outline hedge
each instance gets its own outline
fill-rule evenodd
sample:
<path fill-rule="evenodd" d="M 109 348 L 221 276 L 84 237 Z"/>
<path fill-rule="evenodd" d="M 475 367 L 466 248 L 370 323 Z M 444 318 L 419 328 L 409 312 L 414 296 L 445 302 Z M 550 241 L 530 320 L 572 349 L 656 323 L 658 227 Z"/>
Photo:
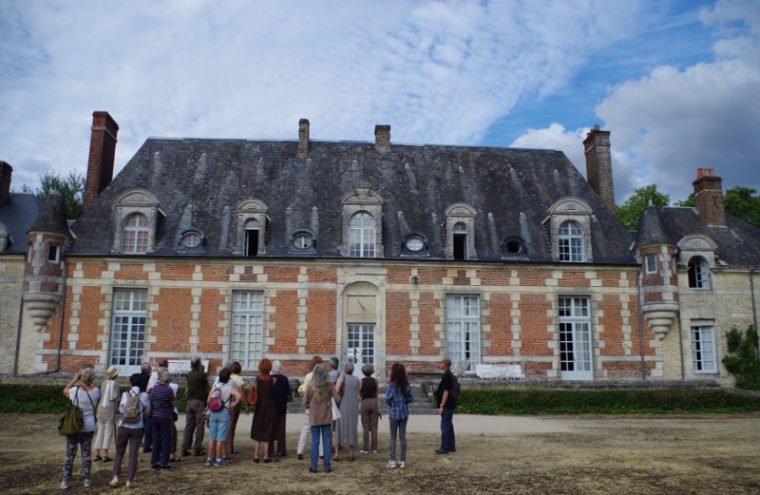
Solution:
<path fill-rule="evenodd" d="M 724 390 L 700 388 L 575 390 L 533 389 L 463 389 L 457 404 L 457 412 L 494 415 L 499 414 L 608 414 L 653 413 L 659 414 L 676 413 L 731 413 L 760 411 L 760 397 L 736 394 Z"/>

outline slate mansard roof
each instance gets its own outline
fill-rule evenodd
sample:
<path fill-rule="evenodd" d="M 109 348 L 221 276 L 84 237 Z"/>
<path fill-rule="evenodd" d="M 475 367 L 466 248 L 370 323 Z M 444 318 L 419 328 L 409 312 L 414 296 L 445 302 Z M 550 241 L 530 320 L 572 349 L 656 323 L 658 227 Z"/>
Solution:
<path fill-rule="evenodd" d="M 34 194 L 28 193 L 11 193 L 5 203 L 0 206 L 0 224 L 4 225 L 12 241 L 5 250 L 1 254 L 14 254 L 25 253 L 27 249 L 27 232 L 34 223 L 37 218 L 41 206 L 39 201 Z"/>
<path fill-rule="evenodd" d="M 653 206 L 649 206 L 642 215 L 638 235 L 637 245 L 642 246 L 656 244 L 666 244 L 677 245 L 680 240 L 689 235 L 705 235 L 711 238 L 717 245 L 715 253 L 717 259 L 731 266 L 760 266 L 760 229 L 753 226 L 725 212 L 726 227 L 710 226 L 699 214 L 697 208 L 687 207 L 669 207 L 659 210 Z"/>
<path fill-rule="evenodd" d="M 236 214 L 239 203 L 255 198 L 268 206 L 266 257 L 295 257 L 289 249 L 293 229 L 310 228 L 315 207 L 318 218 L 316 257 L 327 258 L 341 257 L 343 200 L 359 182 L 367 182 L 371 190 L 383 198 L 382 234 L 385 259 L 417 259 L 400 253 L 407 234 L 423 234 L 428 241 L 427 259 L 445 259 L 445 208 L 462 201 L 477 209 L 474 233 L 478 261 L 503 260 L 499 244 L 508 238 L 520 238 L 528 253 L 517 260 L 539 262 L 552 261 L 547 219 L 549 207 L 564 196 L 583 199 L 592 207 L 591 234 L 594 263 L 634 264 L 627 232 L 561 151 L 474 147 L 393 145 L 389 153 L 379 153 L 371 143 L 310 142 L 307 158 L 296 157 L 297 142 L 199 139 L 160 139 L 150 138 L 73 226 L 77 239 L 69 254 L 78 255 L 107 255 L 112 253 L 115 202 L 125 191 L 141 187 L 157 197 L 162 214 L 152 256 L 232 256 L 236 235 Z M 177 250 L 179 236 L 188 226 L 203 231 L 207 239 L 203 253 L 188 255 Z"/>

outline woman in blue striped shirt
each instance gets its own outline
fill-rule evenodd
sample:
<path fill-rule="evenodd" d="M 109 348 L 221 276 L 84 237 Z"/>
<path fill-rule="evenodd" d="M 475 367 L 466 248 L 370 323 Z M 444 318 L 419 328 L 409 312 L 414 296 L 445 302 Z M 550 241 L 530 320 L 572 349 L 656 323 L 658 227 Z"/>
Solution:
<path fill-rule="evenodd" d="M 392 366 L 385 398 L 385 402 L 389 407 L 390 430 L 391 434 L 390 443 L 390 458 L 387 467 L 392 469 L 397 467 L 396 460 L 396 440 L 397 432 L 400 442 L 400 454 L 398 467 L 402 468 L 406 468 L 406 452 L 407 448 L 406 437 L 406 429 L 409 413 L 408 404 L 413 401 L 411 387 L 409 383 L 404 365 L 400 363 L 396 363 Z"/>

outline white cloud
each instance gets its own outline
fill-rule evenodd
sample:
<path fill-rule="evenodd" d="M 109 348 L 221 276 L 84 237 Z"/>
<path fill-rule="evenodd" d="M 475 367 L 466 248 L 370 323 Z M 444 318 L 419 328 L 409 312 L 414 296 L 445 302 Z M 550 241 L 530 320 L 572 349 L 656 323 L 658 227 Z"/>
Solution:
<path fill-rule="evenodd" d="M 718 3 L 713 9 L 702 11 L 702 20 L 711 26 L 721 26 L 716 33 L 727 36 L 717 40 L 714 46 L 717 60 L 695 64 L 684 69 L 668 66 L 655 67 L 645 78 L 624 82 L 613 89 L 595 111 L 611 134 L 617 202 L 623 202 L 635 187 L 655 183 L 660 191 L 671 195 L 672 200 L 685 199 L 692 190 L 691 181 L 695 178 L 697 167 L 712 167 L 724 180 L 724 189 L 740 185 L 760 189 L 760 118 L 760 64 L 755 63 L 759 54 L 760 3 L 731 1 Z M 581 130 L 565 130 L 560 124 L 552 124 L 549 128 L 530 131 L 516 140 L 514 144 L 529 143 L 536 146 L 546 143 L 563 150 L 581 170 L 586 168 L 577 157 L 585 132 Z"/>
<path fill-rule="evenodd" d="M 178 1 L 152 2 L 147 9 L 130 2 L 29 2 L 18 0 L 0 3 L 0 36 L 5 40 L 0 50 L 0 148 L 4 159 L 14 165 L 14 185 L 36 182 L 37 175 L 49 168 L 85 170 L 92 110 L 109 110 L 120 124 L 117 167 L 122 166 L 148 136 L 171 136 L 296 139 L 298 117 L 310 118 L 314 139 L 355 139 L 371 141 L 375 123 L 391 123 L 395 142 L 475 144 L 494 120 L 508 113 L 525 94 L 547 94 L 563 86 L 589 54 L 629 34 L 642 6 L 623 0 L 612 6 L 607 1 L 561 2 L 536 1 L 524 2 L 265 2 L 231 1 L 220 3 Z"/>

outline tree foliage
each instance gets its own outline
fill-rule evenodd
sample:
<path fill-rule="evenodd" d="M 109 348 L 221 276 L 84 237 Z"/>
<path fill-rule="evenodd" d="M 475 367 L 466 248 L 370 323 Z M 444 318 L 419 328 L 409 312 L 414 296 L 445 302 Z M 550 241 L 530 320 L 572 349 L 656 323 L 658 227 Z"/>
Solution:
<path fill-rule="evenodd" d="M 760 358 L 758 358 L 758 334 L 753 325 L 749 325 L 745 332 L 742 332 L 736 328 L 732 328 L 726 335 L 727 346 L 729 355 L 725 356 L 722 361 L 727 371 L 736 377 L 736 387 L 754 390 L 760 390 Z"/>
<path fill-rule="evenodd" d="M 726 210 L 736 217 L 759 228 L 760 228 L 760 195 L 757 195 L 755 189 L 740 186 L 736 186 L 726 191 L 724 198 L 724 203 Z"/>
<path fill-rule="evenodd" d="M 615 207 L 615 211 L 618 218 L 628 230 L 636 230 L 638 227 L 639 218 L 649 204 L 650 200 L 655 207 L 662 208 L 669 205 L 670 201 L 669 195 L 658 193 L 656 185 L 652 184 L 644 187 L 634 189 L 633 193 L 623 205 Z"/>
<path fill-rule="evenodd" d="M 83 213 L 83 196 L 85 185 L 85 177 L 81 174 L 73 171 L 65 175 L 51 171 L 49 171 L 40 177 L 40 186 L 33 192 L 40 201 L 44 201 L 53 190 L 58 190 L 63 197 L 64 201 L 66 214 L 68 219 L 76 219 Z"/>

